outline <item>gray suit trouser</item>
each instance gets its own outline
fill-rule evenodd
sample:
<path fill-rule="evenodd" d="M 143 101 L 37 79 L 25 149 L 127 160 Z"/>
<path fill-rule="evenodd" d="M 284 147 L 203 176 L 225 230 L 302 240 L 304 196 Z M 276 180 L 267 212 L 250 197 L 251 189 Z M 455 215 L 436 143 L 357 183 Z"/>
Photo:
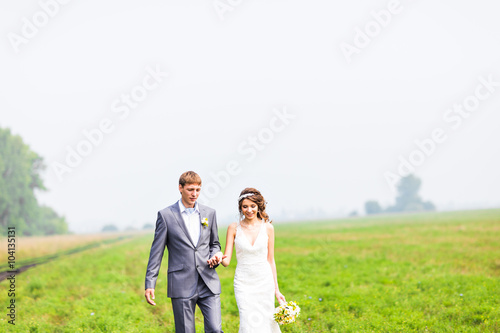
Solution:
<path fill-rule="evenodd" d="M 220 295 L 213 294 L 203 281 L 203 280 L 198 274 L 198 279 L 197 290 L 193 296 L 189 298 L 171 298 L 175 322 L 175 333 L 195 333 L 195 323 L 194 316 L 196 303 L 198 305 L 204 317 L 204 328 L 206 333 L 223 333 L 221 326 L 221 310 Z"/>

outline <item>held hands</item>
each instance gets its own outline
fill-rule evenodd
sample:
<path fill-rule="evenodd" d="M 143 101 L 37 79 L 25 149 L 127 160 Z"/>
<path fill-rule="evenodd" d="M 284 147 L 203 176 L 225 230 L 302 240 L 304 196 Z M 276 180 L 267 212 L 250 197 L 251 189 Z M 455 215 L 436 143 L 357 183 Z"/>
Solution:
<path fill-rule="evenodd" d="M 285 303 L 286 303 L 286 301 L 285 296 L 281 294 L 279 290 L 276 290 L 275 292 L 276 298 L 279 304 L 281 305 Z"/>
<path fill-rule="evenodd" d="M 154 306 L 157 304 L 153 301 L 155 299 L 154 290 L 155 289 L 146 289 L 145 292 L 145 296 L 148 303 Z"/>
<path fill-rule="evenodd" d="M 210 268 L 213 268 L 221 263 L 223 259 L 227 257 L 227 256 L 222 254 L 222 252 L 217 252 L 213 257 L 206 261 Z"/>

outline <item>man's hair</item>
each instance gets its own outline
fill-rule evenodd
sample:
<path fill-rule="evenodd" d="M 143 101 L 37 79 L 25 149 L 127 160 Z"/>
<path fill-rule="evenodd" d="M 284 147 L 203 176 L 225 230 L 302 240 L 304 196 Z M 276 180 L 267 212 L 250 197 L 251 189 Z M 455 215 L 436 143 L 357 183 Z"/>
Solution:
<path fill-rule="evenodd" d="M 183 188 L 186 184 L 197 184 L 201 186 L 202 180 L 201 182 L 201 177 L 196 173 L 193 171 L 187 171 L 182 174 L 179 179 L 179 186 L 180 184 Z"/>

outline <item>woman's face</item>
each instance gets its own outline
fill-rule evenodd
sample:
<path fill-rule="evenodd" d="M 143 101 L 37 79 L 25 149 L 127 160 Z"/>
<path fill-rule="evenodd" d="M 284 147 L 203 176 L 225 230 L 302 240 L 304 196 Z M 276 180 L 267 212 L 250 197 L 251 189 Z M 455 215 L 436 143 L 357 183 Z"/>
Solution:
<path fill-rule="evenodd" d="M 247 219 L 252 219 L 256 217 L 257 215 L 258 208 L 257 204 L 252 201 L 248 199 L 244 199 L 242 202 L 241 208 L 242 212 Z"/>

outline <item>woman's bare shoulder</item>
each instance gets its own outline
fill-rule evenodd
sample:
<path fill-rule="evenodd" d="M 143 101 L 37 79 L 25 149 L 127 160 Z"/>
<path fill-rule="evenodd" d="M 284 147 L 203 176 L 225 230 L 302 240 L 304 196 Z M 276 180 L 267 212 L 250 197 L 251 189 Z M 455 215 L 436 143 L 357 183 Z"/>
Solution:
<path fill-rule="evenodd" d="M 271 222 L 266 222 L 265 224 L 267 232 L 268 231 L 274 231 L 274 227 Z"/>

